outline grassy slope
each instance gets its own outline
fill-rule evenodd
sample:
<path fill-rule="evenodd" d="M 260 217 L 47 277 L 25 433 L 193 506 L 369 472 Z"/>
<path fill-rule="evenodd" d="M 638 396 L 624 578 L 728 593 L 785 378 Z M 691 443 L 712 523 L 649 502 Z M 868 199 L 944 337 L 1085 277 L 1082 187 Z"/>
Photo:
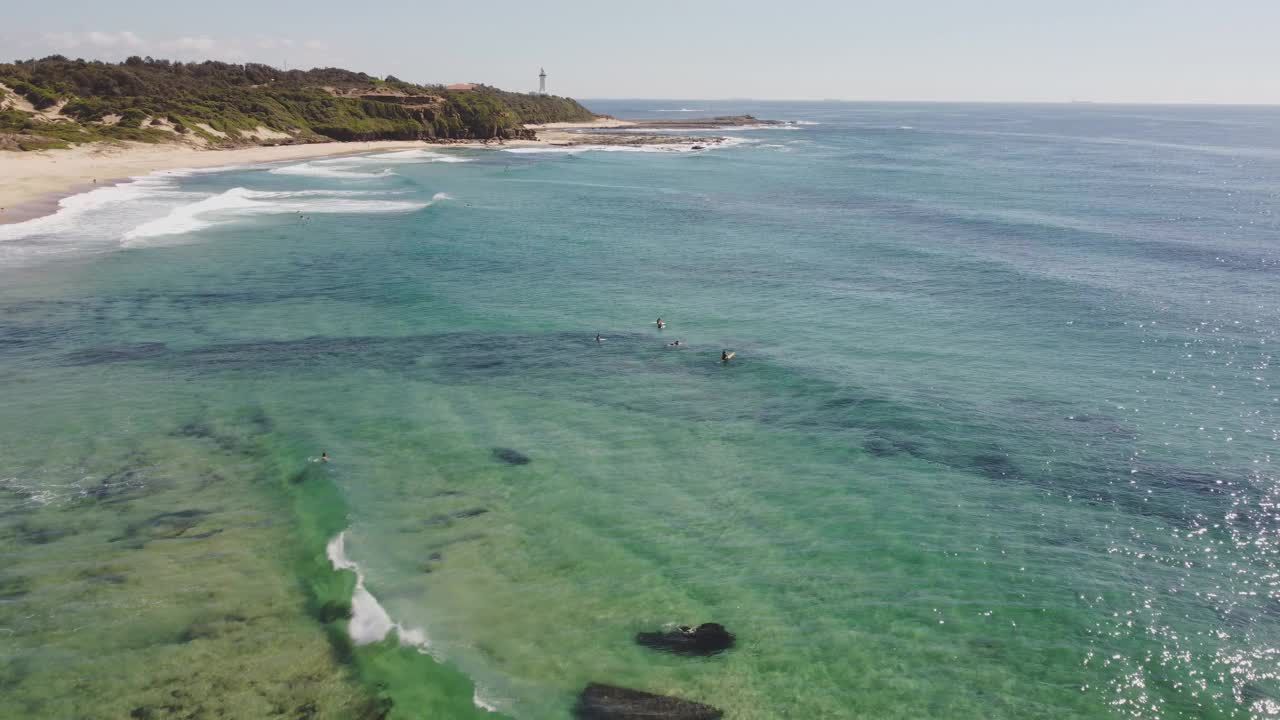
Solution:
<path fill-rule="evenodd" d="M 256 144 L 251 132 L 260 126 L 290 135 L 290 142 L 341 140 L 483 139 L 523 137 L 525 123 L 588 120 L 595 116 L 570 98 L 511 93 L 485 86 L 468 91 L 451 91 L 439 86 L 424 86 L 337 69 L 283 71 L 263 65 L 239 65 L 216 62 L 184 63 L 135 58 L 117 64 L 52 57 L 0 65 L 0 81 L 41 112 L 65 101 L 56 120 L 12 107 L 0 111 L 0 146 L 36 149 L 103 140 L 169 141 L 194 135 L 210 145 Z M 144 126 L 148 118 L 165 121 L 176 133 Z M 104 125 L 104 117 L 117 122 Z"/>

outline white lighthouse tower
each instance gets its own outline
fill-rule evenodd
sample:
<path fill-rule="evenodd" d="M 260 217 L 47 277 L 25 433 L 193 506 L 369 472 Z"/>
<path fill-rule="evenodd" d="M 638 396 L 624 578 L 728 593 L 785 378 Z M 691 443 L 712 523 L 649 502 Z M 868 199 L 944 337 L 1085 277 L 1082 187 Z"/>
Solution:
<path fill-rule="evenodd" d="M 539 79 L 539 95 L 546 95 L 546 81 L 547 75 L 544 68 L 540 68 Z"/>

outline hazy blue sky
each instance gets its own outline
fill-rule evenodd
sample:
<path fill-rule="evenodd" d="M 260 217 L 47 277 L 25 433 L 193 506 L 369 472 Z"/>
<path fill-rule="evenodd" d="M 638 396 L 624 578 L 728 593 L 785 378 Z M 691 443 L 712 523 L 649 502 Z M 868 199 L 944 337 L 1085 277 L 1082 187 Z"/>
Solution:
<path fill-rule="evenodd" d="M 515 90 L 534 89 L 539 66 L 547 67 L 550 91 L 579 97 L 750 98 L 897 100 L 941 100 L 1280 103 L 1280 0 L 973 0 L 814 1 L 682 0 L 463 2 L 315 0 L 291 3 L 225 0 L 210 4 L 148 0 L 12 2 L 0 33 L 0 54 L 15 58 L 60 53 L 73 57 L 117 59 L 134 54 L 189 60 L 211 58 L 303 67 L 330 65 L 422 82 L 480 81 Z"/>

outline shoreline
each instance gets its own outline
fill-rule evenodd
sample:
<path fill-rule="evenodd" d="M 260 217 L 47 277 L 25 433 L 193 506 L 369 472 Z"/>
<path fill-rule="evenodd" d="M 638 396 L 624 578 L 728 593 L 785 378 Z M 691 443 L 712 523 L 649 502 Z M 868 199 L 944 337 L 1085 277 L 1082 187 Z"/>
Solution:
<path fill-rule="evenodd" d="M 132 143 L 117 145 L 82 145 L 67 149 L 35 151 L 0 151 L 0 225 L 24 222 L 56 213 L 62 199 L 103 187 L 108 187 L 156 172 L 184 169 L 199 169 L 331 157 L 388 150 L 425 149 L 440 147 L 484 147 L 483 143 L 431 143 L 423 141 L 380 141 L 338 142 L 300 145 L 260 146 L 220 150 L 199 149 L 188 145 Z M 507 141 L 508 145 L 539 144 L 535 141 Z"/>
<path fill-rule="evenodd" d="M 31 151 L 0 150 L 0 225 L 21 223 L 57 213 L 63 199 L 102 187 L 109 187 L 156 172 L 251 165 L 281 161 L 314 159 L 401 149 L 544 147 L 569 147 L 581 145 L 646 145 L 684 143 L 718 145 L 724 138 L 706 137 L 683 137 L 663 134 L 643 135 L 592 133 L 582 131 L 636 130 L 707 129 L 732 129 L 734 118 L 718 118 L 684 121 L 680 124 L 600 118 L 590 122 L 570 122 L 524 125 L 525 129 L 537 132 L 537 138 L 496 141 L 338 141 L 297 145 L 253 146 L 229 149 L 207 149 L 185 144 L 156 144 L 129 142 L 114 144 L 85 144 L 66 149 Z"/>

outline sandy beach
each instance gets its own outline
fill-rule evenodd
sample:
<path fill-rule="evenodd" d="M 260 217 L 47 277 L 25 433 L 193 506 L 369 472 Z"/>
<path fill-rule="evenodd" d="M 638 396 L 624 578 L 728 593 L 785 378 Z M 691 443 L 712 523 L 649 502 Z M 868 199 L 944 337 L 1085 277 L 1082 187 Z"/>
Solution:
<path fill-rule="evenodd" d="M 377 141 L 373 142 L 341 142 L 280 146 L 265 146 L 220 150 L 208 150 L 181 144 L 124 143 L 117 145 L 90 144 L 67 149 L 30 152 L 0 150 L 0 224 L 19 222 L 55 212 L 61 198 L 151 172 L 184 168 L 200 168 L 259 163 L 400 149 L 438 147 L 422 141 Z"/>

